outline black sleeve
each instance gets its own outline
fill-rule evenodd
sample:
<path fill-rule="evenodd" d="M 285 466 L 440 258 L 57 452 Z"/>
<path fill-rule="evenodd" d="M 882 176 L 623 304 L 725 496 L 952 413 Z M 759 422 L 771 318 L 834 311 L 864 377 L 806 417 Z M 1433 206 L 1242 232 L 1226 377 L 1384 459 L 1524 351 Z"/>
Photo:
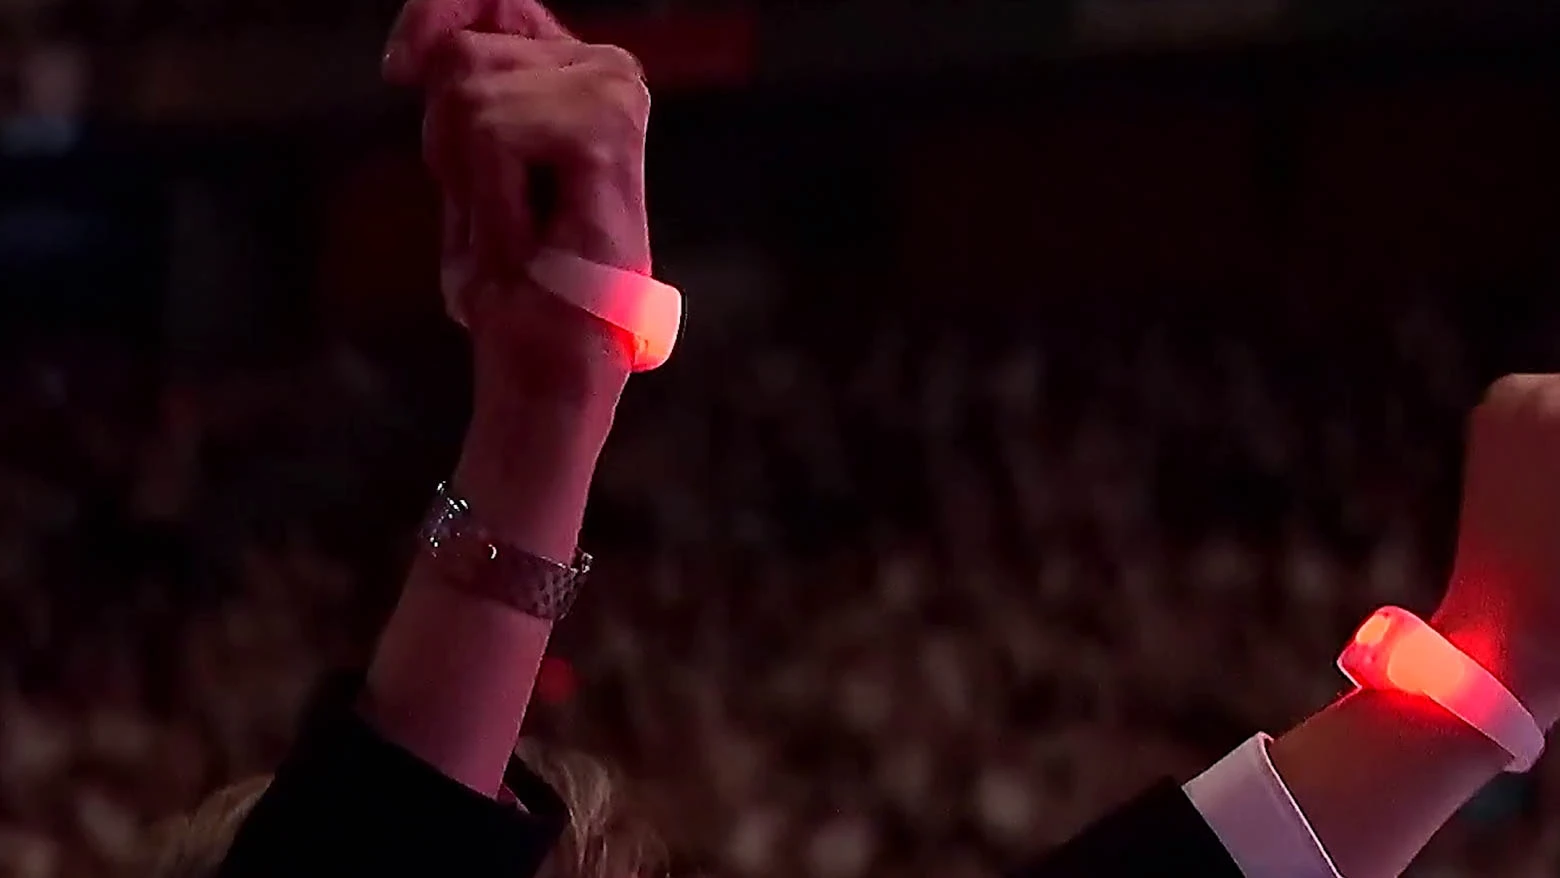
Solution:
<path fill-rule="evenodd" d="M 1243 878 L 1240 870 L 1228 854 L 1219 839 L 1177 785 L 1166 781 L 1099 821 L 1037 863 L 1012 873 L 1012 878 L 1226 878 Z"/>
<path fill-rule="evenodd" d="M 515 758 L 504 779 L 520 806 L 492 800 L 445 776 L 410 753 L 378 736 L 353 710 L 361 679 L 342 678 L 328 683 L 307 716 L 296 744 L 240 829 L 219 872 L 220 878 L 371 875 L 528 878 L 536 873 L 568 823 L 567 809 L 556 793 Z"/>

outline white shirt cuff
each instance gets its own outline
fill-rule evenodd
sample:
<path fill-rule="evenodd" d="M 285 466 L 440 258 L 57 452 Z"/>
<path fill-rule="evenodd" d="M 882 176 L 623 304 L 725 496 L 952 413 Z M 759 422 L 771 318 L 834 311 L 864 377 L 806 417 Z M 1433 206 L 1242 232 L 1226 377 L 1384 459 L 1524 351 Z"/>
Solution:
<path fill-rule="evenodd" d="M 1244 875 L 1250 878 L 1342 878 L 1272 764 L 1267 747 L 1272 738 L 1259 733 L 1182 788 Z"/>

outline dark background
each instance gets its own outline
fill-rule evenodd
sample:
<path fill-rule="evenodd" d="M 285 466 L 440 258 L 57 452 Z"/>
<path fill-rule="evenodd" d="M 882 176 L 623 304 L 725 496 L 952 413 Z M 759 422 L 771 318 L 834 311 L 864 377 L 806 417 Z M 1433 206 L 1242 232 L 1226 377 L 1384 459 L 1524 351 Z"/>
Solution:
<path fill-rule="evenodd" d="M 558 9 L 586 38 L 621 41 L 644 57 L 658 98 L 649 161 L 658 264 L 688 295 L 688 337 L 668 368 L 634 381 L 600 475 L 586 538 L 603 569 L 565 627 L 532 724 L 628 768 L 676 841 L 731 875 L 979 875 L 1058 839 L 1161 773 L 1187 776 L 1256 729 L 1278 733 L 1340 688 L 1330 660 L 1352 625 L 1383 601 L 1430 611 L 1449 561 L 1464 413 L 1502 371 L 1560 369 L 1554 237 L 1560 229 L 1555 17 L 1537 5 L 1281 3 L 984 3 L 904 8 L 845 1 L 791 5 L 576 3 Z M 0 108 L 0 596 L 0 874 L 97 876 L 127 860 L 152 821 L 273 762 L 308 683 L 324 667 L 360 660 L 396 589 L 414 521 L 458 444 L 467 391 L 460 335 L 436 317 L 436 198 L 418 165 L 416 106 L 374 80 L 378 43 L 396 4 L 82 3 L 0 9 Z M 1424 858 L 1425 875 L 1549 875 L 1560 853 L 1556 776 L 1547 764 L 1476 801 Z"/>

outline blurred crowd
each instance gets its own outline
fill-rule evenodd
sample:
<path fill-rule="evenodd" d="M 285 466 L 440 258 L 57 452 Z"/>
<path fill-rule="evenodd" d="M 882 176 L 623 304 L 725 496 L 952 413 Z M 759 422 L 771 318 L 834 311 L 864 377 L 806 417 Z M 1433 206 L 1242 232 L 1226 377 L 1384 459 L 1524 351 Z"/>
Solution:
<path fill-rule="evenodd" d="M 1452 310 L 1423 303 L 1361 318 L 1346 329 L 1257 320 L 1034 313 L 1000 327 L 902 317 L 827 337 L 775 329 L 742 349 L 695 348 L 632 389 L 599 476 L 586 546 L 602 557 L 599 574 L 564 627 L 529 724 L 623 766 L 673 842 L 720 875 L 978 877 L 1066 837 L 1100 811 L 1165 773 L 1186 777 L 1258 728 L 1277 733 L 1340 690 L 1330 659 L 1354 623 L 1382 602 L 1431 609 L 1449 558 L 1463 415 L 1487 377 L 1481 341 Z M 310 685 L 323 670 L 360 661 L 393 593 L 419 509 L 452 456 L 459 425 L 429 375 L 344 349 L 231 373 L 175 376 L 150 353 L 94 341 L 44 343 L 8 354 L 0 387 L 0 874 L 29 878 L 115 875 L 162 817 L 223 783 L 267 768 L 281 751 Z M 1560 852 L 1560 777 L 1544 766 L 1528 780 L 1496 786 L 1425 856 L 1426 875 L 1549 875 Z"/>
<path fill-rule="evenodd" d="M 217 3 L 200 0 L 136 0 L 132 2 L 110 2 L 106 0 L 36 0 L 0 10 L 0 20 L 15 20 L 20 32 L 49 31 L 90 38 L 148 34 L 207 35 L 238 30 L 314 31 L 369 26 L 380 28 L 395 17 L 404 0 L 339 0 L 329 3 L 286 2 L 267 3 L 256 0 L 226 0 Z M 656 13 L 671 9 L 727 8 L 745 4 L 737 0 L 568 0 L 555 5 L 567 14 L 622 13 Z"/>

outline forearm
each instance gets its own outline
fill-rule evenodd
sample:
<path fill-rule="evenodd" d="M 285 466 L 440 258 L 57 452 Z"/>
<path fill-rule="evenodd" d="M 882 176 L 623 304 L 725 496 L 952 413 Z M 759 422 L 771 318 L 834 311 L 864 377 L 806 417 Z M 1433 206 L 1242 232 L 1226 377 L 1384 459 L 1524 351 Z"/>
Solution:
<path fill-rule="evenodd" d="M 551 631 L 552 624 L 442 584 L 437 565 L 421 555 L 413 566 L 402 597 L 384 631 L 370 667 L 362 710 L 383 735 L 462 783 L 487 795 L 498 792 Z M 522 375 L 504 379 L 505 388 L 479 388 L 477 410 L 452 482 L 487 529 L 510 546 L 554 561 L 568 562 L 575 549 L 594 467 L 611 425 L 612 411 L 626 374 L 605 373 L 593 393 L 564 399 L 526 387 Z"/>
<path fill-rule="evenodd" d="M 1509 757 L 1483 735 L 1426 699 L 1385 692 L 1359 692 L 1340 700 L 1274 742 L 1270 754 L 1277 771 L 1342 875 L 1352 878 L 1386 878 L 1400 875 L 1440 827 L 1508 762 Z"/>
<path fill-rule="evenodd" d="M 1351 878 L 1399 875 L 1442 826 L 1513 758 L 1478 730 L 1426 698 L 1396 693 L 1361 692 L 1345 697 L 1275 742 L 1271 754 L 1274 766 L 1342 874 Z M 1557 697 L 1541 672 L 1543 657 L 1519 640 L 1516 624 L 1496 624 L 1449 601 L 1444 602 L 1429 624 L 1503 683 L 1532 714 L 1541 729 L 1555 725 Z"/>

